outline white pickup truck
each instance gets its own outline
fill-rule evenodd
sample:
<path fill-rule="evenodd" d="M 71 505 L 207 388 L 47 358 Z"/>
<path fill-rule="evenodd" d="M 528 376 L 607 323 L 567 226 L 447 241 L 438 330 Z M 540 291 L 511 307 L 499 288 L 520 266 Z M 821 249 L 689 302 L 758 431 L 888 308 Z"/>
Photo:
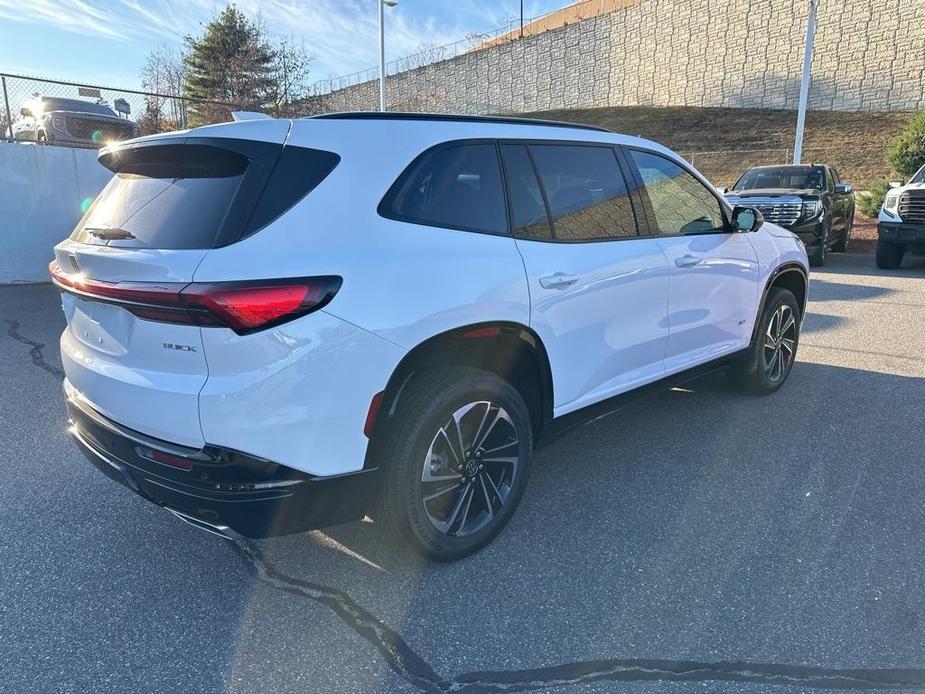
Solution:
<path fill-rule="evenodd" d="M 876 252 L 877 266 L 882 269 L 895 269 L 899 267 L 907 250 L 917 253 L 925 253 L 925 165 L 904 185 L 900 182 L 893 182 L 878 216 L 878 240 Z"/>

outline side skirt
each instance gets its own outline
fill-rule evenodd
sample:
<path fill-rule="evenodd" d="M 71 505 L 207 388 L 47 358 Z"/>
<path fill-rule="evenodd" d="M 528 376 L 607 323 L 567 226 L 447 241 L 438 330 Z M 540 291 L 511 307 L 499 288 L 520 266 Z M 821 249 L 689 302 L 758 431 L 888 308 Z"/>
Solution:
<path fill-rule="evenodd" d="M 709 374 L 723 370 L 747 356 L 747 348 L 712 361 L 663 378 L 630 391 L 615 396 L 586 407 L 553 419 L 549 426 L 545 427 L 537 448 L 552 442 L 573 429 L 613 413 L 640 399 L 684 384 Z"/>

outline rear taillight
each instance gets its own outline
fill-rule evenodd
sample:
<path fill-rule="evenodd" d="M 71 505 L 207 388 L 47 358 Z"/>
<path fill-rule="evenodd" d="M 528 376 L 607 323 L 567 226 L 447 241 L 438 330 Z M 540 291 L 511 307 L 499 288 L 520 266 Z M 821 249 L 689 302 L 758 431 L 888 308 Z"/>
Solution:
<path fill-rule="evenodd" d="M 294 279 L 207 283 L 103 282 L 86 278 L 79 274 L 64 273 L 54 260 L 49 267 L 53 281 L 61 289 L 86 299 L 115 304 L 143 319 L 161 322 L 196 325 L 204 327 L 227 327 L 242 335 L 275 326 L 319 309 L 328 303 L 340 288 L 343 279 L 336 276 L 328 276 Z"/>

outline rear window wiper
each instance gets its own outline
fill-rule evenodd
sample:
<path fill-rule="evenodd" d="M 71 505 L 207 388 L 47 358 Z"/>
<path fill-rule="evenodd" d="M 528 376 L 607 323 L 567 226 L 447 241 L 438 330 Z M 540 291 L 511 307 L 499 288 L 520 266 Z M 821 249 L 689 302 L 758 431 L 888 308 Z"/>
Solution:
<path fill-rule="evenodd" d="M 110 227 L 84 227 L 82 230 L 97 238 L 105 240 L 116 240 L 135 239 L 135 235 L 128 231 L 120 228 Z"/>

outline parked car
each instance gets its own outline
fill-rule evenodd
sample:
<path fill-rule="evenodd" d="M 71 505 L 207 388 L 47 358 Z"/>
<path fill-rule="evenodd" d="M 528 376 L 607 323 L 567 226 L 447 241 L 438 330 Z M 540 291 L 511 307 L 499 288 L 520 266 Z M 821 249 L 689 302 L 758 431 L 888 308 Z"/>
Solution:
<path fill-rule="evenodd" d="M 102 150 L 98 160 L 116 174 L 68 239 L 56 245 L 50 271 L 62 295 L 67 324 L 60 343 L 73 438 L 95 466 L 114 479 L 200 528 L 255 537 L 294 532 L 361 518 L 367 513 L 431 559 L 454 560 L 483 547 L 505 526 L 524 492 L 535 447 L 579 422 L 612 410 L 638 394 L 723 368 L 736 386 L 764 394 L 781 388 L 794 363 L 807 296 L 807 256 L 797 237 L 747 208 L 733 207 L 678 155 L 656 143 L 591 127 L 516 119 L 379 113 L 330 115 L 298 120 L 250 120 L 137 140 Z"/>
<path fill-rule="evenodd" d="M 825 165 L 814 164 L 794 166 L 765 166 L 752 168 L 745 172 L 731 189 L 726 190 L 726 195 L 731 204 L 747 205 L 757 208 L 767 220 L 791 230 L 799 236 L 807 248 L 810 264 L 814 266 L 824 266 L 828 251 L 844 252 L 850 243 L 855 211 L 855 199 L 851 184 L 842 182 L 835 168 Z"/>
<path fill-rule="evenodd" d="M 925 253 L 925 165 L 904 185 L 900 182 L 893 182 L 878 216 L 878 239 L 876 251 L 876 262 L 880 269 L 894 269 L 899 267 L 907 250 L 917 253 Z"/>
<path fill-rule="evenodd" d="M 24 103 L 20 109 L 20 115 L 11 123 L 14 140 L 76 145 L 92 145 L 101 146 L 108 143 L 132 138 L 139 135 L 138 124 L 121 117 L 106 105 L 78 99 L 50 97 L 36 97 Z"/>

